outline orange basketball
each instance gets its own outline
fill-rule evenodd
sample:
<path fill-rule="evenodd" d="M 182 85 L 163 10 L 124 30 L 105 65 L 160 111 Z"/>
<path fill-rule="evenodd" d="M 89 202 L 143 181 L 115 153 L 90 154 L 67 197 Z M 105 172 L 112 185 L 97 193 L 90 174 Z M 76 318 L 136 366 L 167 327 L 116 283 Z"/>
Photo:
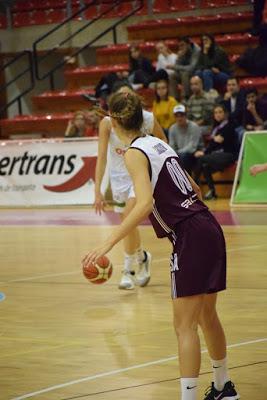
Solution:
<path fill-rule="evenodd" d="M 100 284 L 104 283 L 110 278 L 112 274 L 113 268 L 111 261 L 106 256 L 102 256 L 98 259 L 96 264 L 91 264 L 85 267 L 83 267 L 83 273 L 86 278 L 91 282 L 95 284 Z"/>

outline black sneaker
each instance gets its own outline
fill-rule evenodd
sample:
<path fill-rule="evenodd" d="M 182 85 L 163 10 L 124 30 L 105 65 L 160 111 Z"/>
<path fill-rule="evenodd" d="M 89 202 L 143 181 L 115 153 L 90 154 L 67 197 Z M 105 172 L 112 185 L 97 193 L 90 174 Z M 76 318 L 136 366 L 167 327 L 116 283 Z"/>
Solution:
<path fill-rule="evenodd" d="M 205 200 L 213 200 L 217 199 L 217 196 L 214 190 L 211 190 L 207 192 L 204 197 Z"/>
<path fill-rule="evenodd" d="M 205 393 L 205 397 L 204 400 L 236 400 L 240 399 L 240 395 L 236 392 L 234 384 L 230 381 L 226 383 L 222 391 L 218 391 L 214 386 L 214 382 L 213 381 L 211 387 L 209 387 Z"/>

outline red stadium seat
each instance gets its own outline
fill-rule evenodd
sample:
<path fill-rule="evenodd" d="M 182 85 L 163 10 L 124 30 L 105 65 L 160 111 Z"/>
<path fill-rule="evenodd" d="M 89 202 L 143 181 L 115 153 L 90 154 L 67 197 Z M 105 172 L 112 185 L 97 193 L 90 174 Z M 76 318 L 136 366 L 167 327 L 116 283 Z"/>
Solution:
<path fill-rule="evenodd" d="M 171 5 L 171 11 L 184 11 L 191 10 L 196 8 L 196 6 L 194 3 L 194 1 L 188 0 L 180 0 L 178 1 L 172 0 L 170 1 Z"/>
<path fill-rule="evenodd" d="M 147 15 L 148 13 L 147 2 L 144 2 L 144 4 L 142 8 L 138 11 L 134 14 L 140 16 L 143 15 Z"/>
<path fill-rule="evenodd" d="M 5 29 L 7 26 L 6 18 L 5 15 L 0 14 L 0 29 Z"/>
<path fill-rule="evenodd" d="M 246 0 L 202 0 L 201 3 L 201 7 L 206 8 L 222 7 L 226 7 L 238 5 L 248 4 L 248 1 Z"/>
<path fill-rule="evenodd" d="M 59 23 L 63 21 L 67 18 L 66 14 L 66 10 L 64 9 L 49 9 L 47 13 L 47 23 Z"/>
<path fill-rule="evenodd" d="M 102 17 L 106 18 L 114 18 L 118 16 L 117 9 L 117 7 L 112 7 L 112 5 L 110 4 L 104 4 L 104 3 L 100 5 L 99 10 L 99 15 L 106 11 L 111 10 Z"/>
<path fill-rule="evenodd" d="M 33 23 L 31 17 L 31 13 L 29 12 L 20 12 L 18 13 L 14 13 L 12 14 L 13 22 L 12 20 L 13 27 L 21 27 L 26 26 L 33 25 Z"/>
<path fill-rule="evenodd" d="M 32 1 L 17 1 L 12 7 L 12 13 L 15 12 L 13 13 L 28 11 L 32 11 L 34 7 L 34 5 Z"/>
<path fill-rule="evenodd" d="M 44 10 L 35 10 L 37 11 L 33 11 L 31 17 L 32 23 L 36 25 L 42 25 L 47 24 L 47 20 L 46 11 Z"/>
<path fill-rule="evenodd" d="M 86 10 L 85 10 L 83 14 L 84 14 L 84 18 L 87 20 L 90 20 L 96 18 L 98 14 L 98 11 L 96 6 L 92 6 L 90 7 Z"/>
<path fill-rule="evenodd" d="M 170 1 L 159 0 L 155 0 L 153 4 L 153 12 L 156 13 L 167 13 L 171 12 L 171 8 Z"/>
<path fill-rule="evenodd" d="M 120 17 L 122 17 L 128 14 L 133 10 L 133 6 L 132 3 L 123 3 L 119 5 L 117 9 L 117 15 Z"/>
<path fill-rule="evenodd" d="M 67 0 L 46 0 L 45 3 L 46 3 L 46 7 L 49 9 L 52 8 L 50 9 L 65 8 L 67 5 Z"/>

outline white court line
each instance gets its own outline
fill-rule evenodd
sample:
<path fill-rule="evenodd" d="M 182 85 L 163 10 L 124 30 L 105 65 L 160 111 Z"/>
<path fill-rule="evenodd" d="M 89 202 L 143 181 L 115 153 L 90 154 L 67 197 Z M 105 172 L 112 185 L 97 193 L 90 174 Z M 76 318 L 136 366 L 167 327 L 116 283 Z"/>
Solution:
<path fill-rule="evenodd" d="M 103 377 L 116 375 L 122 373 L 129 371 L 146 367 L 163 363 L 175 360 L 179 357 L 175 356 L 164 358 L 157 360 L 145 363 L 139 364 L 124 368 L 114 370 L 89 376 L 61 384 L 56 385 L 34 392 L 30 393 L 11 399 L 12 400 L 21 400 L 29 398 L 45 393 L 49 392 L 66 387 L 80 383 L 85 382 L 91 381 Z M 259 343 L 267 341 L 267 337 L 259 339 L 228 345 L 227 348 L 234 348 L 243 346 L 251 344 Z M 203 353 L 207 353 L 207 349 L 205 349 L 200 352 Z"/>
<path fill-rule="evenodd" d="M 14 283 L 19 282 L 29 281 L 38 279 L 54 277 L 69 275 L 71 275 L 80 274 L 80 270 L 74 270 L 76 271 L 71 271 L 62 273 L 58 273 L 41 275 L 31 276 L 33 277 L 22 278 L 6 281 L 0 282 L 0 284 Z M 258 244 L 260 245 L 255 245 L 247 246 L 236 248 L 229 249 L 228 248 L 227 253 L 236 251 L 240 251 L 245 250 L 254 249 L 267 246 L 265 245 L 267 244 Z M 159 259 L 155 259 L 154 258 L 153 263 L 169 260 L 169 256 L 164 258 Z M 118 267 L 124 265 L 122 264 L 117 264 Z"/>

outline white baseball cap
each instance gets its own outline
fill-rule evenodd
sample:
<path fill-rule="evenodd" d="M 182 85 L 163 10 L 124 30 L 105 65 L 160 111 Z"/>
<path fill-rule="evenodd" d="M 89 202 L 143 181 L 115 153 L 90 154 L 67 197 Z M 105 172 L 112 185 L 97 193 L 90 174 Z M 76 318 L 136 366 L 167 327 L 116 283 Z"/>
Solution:
<path fill-rule="evenodd" d="M 186 113 L 186 109 L 184 105 L 182 104 L 178 105 L 177 105 L 173 108 L 173 112 L 174 114 L 178 113 L 182 113 L 184 114 Z"/>

